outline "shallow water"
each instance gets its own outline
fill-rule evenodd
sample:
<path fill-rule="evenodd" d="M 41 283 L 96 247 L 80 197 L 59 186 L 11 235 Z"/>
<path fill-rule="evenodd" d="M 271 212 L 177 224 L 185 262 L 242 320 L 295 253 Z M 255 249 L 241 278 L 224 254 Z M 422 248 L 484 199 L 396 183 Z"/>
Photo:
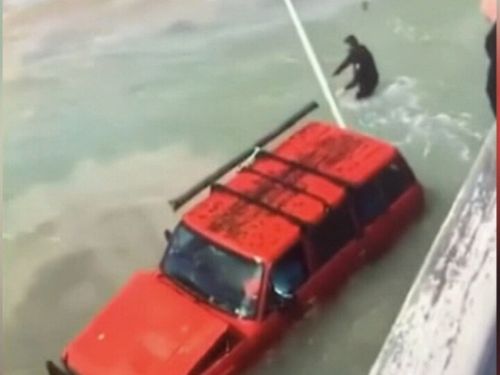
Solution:
<path fill-rule="evenodd" d="M 306 102 L 316 98 L 323 106 L 313 117 L 331 119 L 283 5 L 272 1 L 183 1 L 181 5 L 148 1 L 72 2 L 71 7 L 59 0 L 43 0 L 35 2 L 5 2 L 4 129 L 4 317 L 6 374 L 40 374 L 45 359 L 57 357 L 62 347 L 138 267 L 155 267 L 163 251 L 162 229 L 176 220 L 168 210 L 167 200 L 259 137 Z M 375 97 L 359 105 L 349 94 L 338 99 L 344 117 L 355 128 L 398 144 L 426 188 L 428 205 L 426 213 L 388 256 L 352 278 L 342 294 L 331 304 L 304 321 L 250 374 L 366 374 L 442 221 L 493 120 L 483 89 L 487 65 L 482 42 L 488 28 L 474 2 L 463 0 L 404 2 L 393 0 L 372 1 L 368 12 L 362 11 L 358 1 L 306 1 L 296 4 L 327 73 L 344 57 L 343 36 L 353 32 L 374 51 L 381 73 L 381 84 Z M 334 91 L 349 78 L 348 72 L 331 84 Z"/>

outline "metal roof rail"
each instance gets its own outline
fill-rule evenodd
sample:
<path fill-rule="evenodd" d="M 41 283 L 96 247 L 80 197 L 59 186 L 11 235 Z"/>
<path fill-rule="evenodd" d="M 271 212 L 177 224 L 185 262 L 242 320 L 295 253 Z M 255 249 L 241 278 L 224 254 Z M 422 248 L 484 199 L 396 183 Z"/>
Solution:
<path fill-rule="evenodd" d="M 270 212 L 282 217 L 303 229 L 311 224 L 298 217 L 285 212 L 278 208 L 272 206 L 260 200 L 255 197 L 251 196 L 222 184 L 215 183 L 210 186 L 213 191 L 218 191 L 226 193 L 238 198 L 249 203 L 264 209 Z"/>
<path fill-rule="evenodd" d="M 267 157 L 289 165 L 298 169 L 301 169 L 311 174 L 313 174 L 348 189 L 351 189 L 355 187 L 352 183 L 337 176 L 334 176 L 320 171 L 311 166 L 305 165 L 297 161 L 292 160 L 288 159 L 269 151 L 265 150 L 260 150 L 256 157 Z"/>
<path fill-rule="evenodd" d="M 254 174 L 267 180 L 280 185 L 290 190 L 307 196 L 319 202 L 323 205 L 325 209 L 328 209 L 330 205 L 328 201 L 323 198 L 322 197 L 308 191 L 303 188 L 296 186 L 298 185 L 293 185 L 287 182 L 285 178 L 281 179 L 277 177 L 271 176 L 267 174 L 257 170 L 251 167 L 242 168 L 242 171 Z"/>

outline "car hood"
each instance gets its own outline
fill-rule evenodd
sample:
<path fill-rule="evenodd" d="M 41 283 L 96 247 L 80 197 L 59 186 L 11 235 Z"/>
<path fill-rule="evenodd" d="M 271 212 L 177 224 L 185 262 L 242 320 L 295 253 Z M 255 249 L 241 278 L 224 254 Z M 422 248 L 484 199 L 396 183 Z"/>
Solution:
<path fill-rule="evenodd" d="M 207 352 L 228 329 L 228 324 L 208 312 L 193 299 L 169 284 L 156 273 L 137 273 L 103 311 L 68 345 L 64 354 L 69 368 L 83 375 L 148 375 L 152 374 L 187 375 Z"/>

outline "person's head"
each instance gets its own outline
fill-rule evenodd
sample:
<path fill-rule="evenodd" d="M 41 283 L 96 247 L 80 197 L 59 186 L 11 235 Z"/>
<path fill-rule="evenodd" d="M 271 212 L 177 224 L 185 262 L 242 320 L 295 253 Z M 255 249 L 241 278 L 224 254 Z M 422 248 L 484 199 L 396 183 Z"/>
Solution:
<path fill-rule="evenodd" d="M 357 46 L 359 44 L 357 39 L 354 35 L 350 34 L 352 35 L 347 36 L 344 40 L 345 43 L 352 47 Z"/>

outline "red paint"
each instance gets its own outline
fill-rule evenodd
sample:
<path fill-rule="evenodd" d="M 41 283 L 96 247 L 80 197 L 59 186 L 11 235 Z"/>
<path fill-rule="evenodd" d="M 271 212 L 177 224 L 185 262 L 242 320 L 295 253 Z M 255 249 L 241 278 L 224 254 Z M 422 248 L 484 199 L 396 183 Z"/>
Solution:
<path fill-rule="evenodd" d="M 174 375 L 186 374 L 197 362 L 220 336 L 226 332 L 228 324 L 197 305 L 189 296 L 181 294 L 172 287 L 162 283 L 156 272 L 136 274 L 115 298 L 67 348 L 68 359 L 72 366 L 82 374 L 157 374 L 166 373 Z"/>
<path fill-rule="evenodd" d="M 243 285 L 245 293 L 258 296 L 259 310 L 255 319 L 241 319 L 216 308 L 208 302 L 196 300 L 192 295 L 158 271 L 137 273 L 122 290 L 66 348 L 64 357 L 69 368 L 82 375 L 148 375 L 157 374 L 180 375 L 219 375 L 236 374 L 252 363 L 299 317 L 312 305 L 339 289 L 350 275 L 368 260 L 377 257 L 391 245 L 422 210 L 424 199 L 421 187 L 394 147 L 359 133 L 339 129 L 328 124 L 311 123 L 280 144 L 274 151 L 278 159 L 267 156 L 260 157 L 246 170 L 239 171 L 225 185 L 268 205 L 260 206 L 223 191 L 213 191 L 209 196 L 186 213 L 182 219 L 184 225 L 215 244 L 243 257 L 257 260 L 264 268 L 263 280 L 250 280 Z M 271 272 L 288 250 L 299 243 L 310 278 L 295 291 L 296 303 L 285 308 L 268 310 L 271 303 Z M 389 200 L 382 181 L 382 171 L 390 170 L 389 165 L 396 165 L 407 180 L 405 189 L 367 225 L 360 225 L 360 214 L 352 203 L 358 190 L 373 182 Z M 344 205 L 358 224 L 355 234 L 328 261 L 318 252 L 312 232 L 332 213 L 338 213 Z M 300 168 L 278 158 L 294 161 L 320 172 Z M 331 227 L 332 234 L 339 233 L 345 223 L 337 222 L 339 228 Z M 307 227 L 302 228 L 286 214 L 303 221 Z"/>

